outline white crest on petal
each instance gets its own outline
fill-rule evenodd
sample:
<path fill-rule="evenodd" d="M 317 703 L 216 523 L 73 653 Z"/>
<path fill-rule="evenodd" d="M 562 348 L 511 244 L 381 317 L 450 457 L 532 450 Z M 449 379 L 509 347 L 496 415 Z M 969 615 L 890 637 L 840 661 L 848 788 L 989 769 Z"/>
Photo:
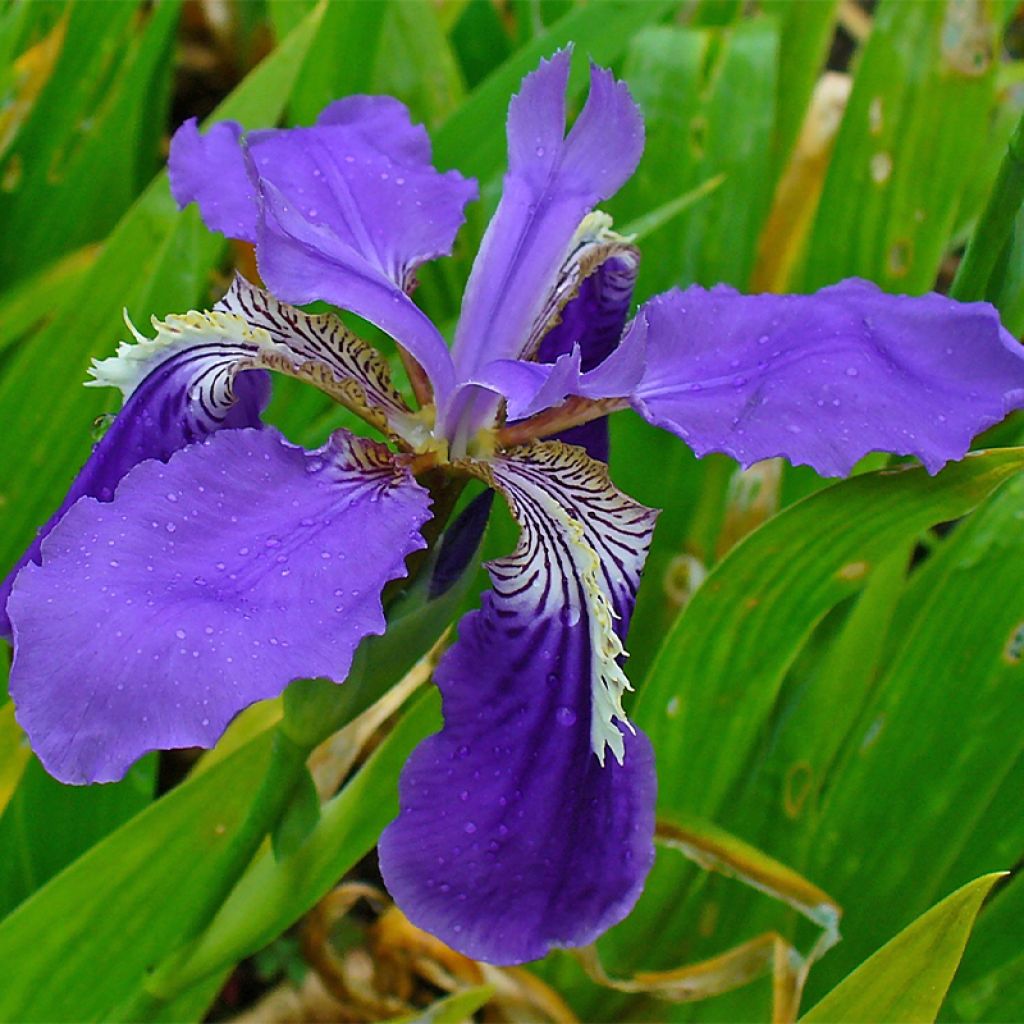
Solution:
<path fill-rule="evenodd" d="M 423 429 L 391 382 L 388 365 L 378 352 L 346 329 L 335 315 L 309 315 L 276 299 L 237 276 L 227 294 L 210 312 L 191 312 L 152 321 L 156 336 L 145 338 L 125 316 L 135 342 L 121 342 L 115 356 L 94 362 L 90 372 L 94 378 L 89 385 L 118 387 L 126 399 L 157 367 L 189 351 L 196 357 L 187 370 L 190 401 L 199 405 L 204 413 L 215 417 L 234 401 L 232 386 L 238 371 L 267 368 L 309 381 L 384 431 L 402 436 Z"/>
<path fill-rule="evenodd" d="M 626 653 L 614 626 L 618 608 L 631 607 L 658 513 L 632 500 L 614 487 L 603 464 L 589 458 L 584 450 L 551 441 L 517 449 L 489 462 L 467 462 L 464 466 L 502 492 L 521 528 L 519 544 L 511 555 L 488 564 L 496 596 L 529 619 L 560 617 L 571 626 L 586 618 L 591 664 L 591 747 L 603 765 L 608 748 L 621 763 L 624 752 L 623 738 L 616 721 L 631 729 L 621 702 L 625 691 L 632 689 L 619 661 Z"/>
<path fill-rule="evenodd" d="M 563 309 L 577 294 L 583 281 L 596 272 L 609 260 L 616 259 L 620 260 L 621 268 L 608 273 L 604 288 L 627 297 L 632 292 L 639 266 L 639 252 L 632 243 L 632 236 L 623 236 L 612 230 L 612 217 L 602 211 L 592 211 L 582 220 L 567 249 L 563 262 L 534 322 L 529 340 L 520 356 L 523 360 L 535 356 L 544 336 L 559 323 Z M 609 294 L 609 302 L 615 298 Z"/>

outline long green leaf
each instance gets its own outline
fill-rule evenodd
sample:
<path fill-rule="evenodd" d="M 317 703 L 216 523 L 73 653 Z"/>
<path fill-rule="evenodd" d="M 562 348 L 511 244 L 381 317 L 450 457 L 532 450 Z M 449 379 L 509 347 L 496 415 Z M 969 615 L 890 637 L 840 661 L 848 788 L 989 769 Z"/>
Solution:
<path fill-rule="evenodd" d="M 880 4 L 857 73 L 827 176 L 808 248 L 802 283 L 807 291 L 852 275 L 866 276 L 891 291 L 918 293 L 932 286 L 955 219 L 966 178 L 970 173 L 993 97 L 996 24 L 989 5 L 957 2 L 913 3 L 885 0 Z"/>
<path fill-rule="evenodd" d="M 794 657 L 813 628 L 830 608 L 859 591 L 886 553 L 930 525 L 963 515 L 1024 466 L 1023 449 L 1006 449 L 973 455 L 932 478 L 919 468 L 867 474 L 835 485 L 791 507 L 744 540 L 713 572 L 676 624 L 640 694 L 634 717 L 650 734 L 659 755 L 662 773 L 661 804 L 713 818 Z"/>
<path fill-rule="evenodd" d="M 620 221 L 634 220 L 717 175 L 724 175 L 722 186 L 644 241 L 638 294 L 641 298 L 676 284 L 697 282 L 708 285 L 722 281 L 745 286 L 753 264 L 757 235 L 771 198 L 773 160 L 771 142 L 774 123 L 778 31 L 773 19 L 760 18 L 722 29 L 697 29 L 657 26 L 638 33 L 630 43 L 624 73 L 646 117 L 646 147 L 637 172 L 610 206 Z M 741 133 L 734 129 L 740 117 L 745 127 Z"/>
<path fill-rule="evenodd" d="M 943 998 L 957 968 L 981 903 L 1000 875 L 990 874 L 964 886 L 915 921 L 858 968 L 800 1020 L 806 1024 L 861 1024 L 866 1021 L 931 1024 L 936 1018 Z"/>

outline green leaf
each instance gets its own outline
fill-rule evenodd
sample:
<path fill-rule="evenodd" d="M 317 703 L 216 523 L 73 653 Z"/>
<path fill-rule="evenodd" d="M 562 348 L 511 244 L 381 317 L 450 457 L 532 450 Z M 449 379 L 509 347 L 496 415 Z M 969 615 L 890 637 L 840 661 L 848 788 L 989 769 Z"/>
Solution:
<path fill-rule="evenodd" d="M 457 109 L 465 94 L 465 83 L 446 36 L 441 27 L 436 5 L 426 0 L 402 0 L 390 6 L 390 16 L 384 21 L 380 48 L 374 66 L 374 80 L 380 91 L 399 97 L 429 126 L 437 124 Z M 358 7 L 362 0 L 355 0 Z"/>
<path fill-rule="evenodd" d="M 1014 717 L 1020 708 L 1024 614 L 1018 596 L 1024 588 L 1024 539 L 1019 526 L 1024 509 L 1024 477 L 1017 475 L 949 535 L 915 571 L 895 613 L 883 663 L 870 697 L 831 772 L 820 812 L 807 819 L 816 834 L 806 865 L 813 877 L 828 879 L 829 888 L 848 908 L 848 943 L 812 980 L 818 991 L 937 897 L 982 872 L 1015 864 L 1024 841 L 1024 824 L 1019 817 L 989 814 L 1024 757 L 1024 742 Z M 866 841 L 865 837 L 881 835 L 893 820 L 903 822 L 898 845 Z M 984 820 L 1001 827 L 999 833 L 977 833 Z M 913 863 L 913 887 L 907 887 L 907 863 Z"/>
<path fill-rule="evenodd" d="M 763 11 L 778 18 L 780 34 L 776 122 L 774 153 L 777 171 L 791 151 L 803 122 L 815 83 L 823 68 L 834 32 L 838 0 L 819 0 L 813 4 L 800 0 L 762 0 Z"/>
<path fill-rule="evenodd" d="M 639 695 L 633 718 L 648 732 L 658 752 L 662 781 L 659 804 L 713 818 L 773 702 L 789 666 L 817 623 L 837 603 L 858 592 L 885 555 L 932 524 L 962 516 L 1024 466 L 1024 449 L 1005 449 L 972 455 L 931 478 L 920 468 L 872 473 L 838 483 L 790 507 L 743 540 L 713 571 L 676 623 Z"/>
<path fill-rule="evenodd" d="M 942 1010 L 943 1019 L 1017 1024 L 1024 1019 L 1024 959 L 1019 938 L 1020 922 L 1024 913 L 1024 877 L 1018 872 L 996 889 L 985 904 L 972 933 L 971 940 Z M 1019 764 L 1001 794 L 1005 818 L 1020 818 L 1019 797 L 1024 788 L 1024 764 Z M 997 824 L 990 820 L 978 826 Z"/>
<path fill-rule="evenodd" d="M 325 105 L 345 95 L 375 92 L 372 70 L 380 45 L 383 27 L 393 5 L 385 0 L 369 3 L 358 0 L 332 0 L 325 9 L 321 23 L 293 92 L 289 105 L 289 119 L 298 124 L 313 124 Z M 291 0 L 283 4 L 274 4 L 273 8 L 286 8 L 289 17 L 302 6 Z"/>
<path fill-rule="evenodd" d="M 811 290 L 854 274 L 868 278 L 890 291 L 917 293 L 931 288 L 950 236 L 967 176 L 971 174 L 993 98 L 996 22 L 988 5 L 955 2 L 915 3 L 883 0 L 876 12 L 826 178 L 803 269 L 802 290 Z"/>
<path fill-rule="evenodd" d="M 323 807 L 319 823 L 292 854 L 277 860 L 270 850 L 264 849 L 237 885 L 206 932 L 170 968 L 163 970 L 156 1005 L 176 998 L 209 977 L 260 949 L 291 925 L 329 891 L 338 879 L 373 848 L 383 827 L 397 814 L 397 776 L 415 745 L 440 726 L 439 699 L 433 689 L 420 698 L 342 791 Z"/>
<path fill-rule="evenodd" d="M 1011 241 L 1014 231 L 1014 222 L 1024 202 L 1024 114 L 1022 114 L 1010 139 L 991 192 L 966 249 L 950 289 L 950 295 L 962 302 L 986 298 L 991 292 L 991 286 L 1000 255 Z"/>
<path fill-rule="evenodd" d="M 4 916 L 103 837 L 146 807 L 152 799 L 155 776 L 155 757 L 146 757 L 131 768 L 125 779 L 115 784 L 91 787 L 66 786 L 49 776 L 35 758 L 31 756 L 21 776 L 19 785 L 0 818 L 0 915 Z"/>
<path fill-rule="evenodd" d="M 807 1023 L 856 1024 L 867 1021 L 933 1022 L 959 963 L 981 903 L 1001 874 L 990 874 L 966 885 L 949 896 L 911 924 L 859 967 L 800 1020 Z"/>
<path fill-rule="evenodd" d="M 0 814 L 6 808 L 17 788 L 29 759 L 30 751 L 26 738 L 14 719 L 14 705 L 8 701 L 0 706 Z"/>
<path fill-rule="evenodd" d="M 886 863 L 886 884 L 877 900 L 851 856 L 864 848 L 863 835 L 879 836 L 879 824 L 855 828 L 838 814 L 823 823 L 816 791 L 843 781 L 833 767 L 849 745 L 856 752 L 872 719 L 860 725 L 874 680 L 849 664 L 837 678 L 800 669 L 799 659 L 821 656 L 809 643 L 822 628 L 824 649 L 835 639 L 827 616 L 867 588 L 872 604 L 859 606 L 857 631 L 883 628 L 901 594 L 902 554 L 929 525 L 962 517 L 1024 467 L 1024 451 L 1017 449 L 975 454 L 932 479 L 920 468 L 866 474 L 831 486 L 789 507 L 744 539 L 714 568 L 669 633 L 630 717 L 651 736 L 659 761 L 659 814 L 695 814 L 716 822 L 816 881 L 847 909 L 846 939 L 810 973 L 811 985 L 877 945 L 874 917 L 891 931 L 906 922 L 908 892 L 899 896 L 888 880 L 906 877 L 906 852 L 875 841 L 869 845 Z M 721 883 L 660 856 L 636 911 L 605 940 L 606 955 L 619 972 L 666 967 L 715 953 L 765 930 L 793 931 L 775 909 L 748 896 L 723 893 Z M 845 804 L 861 813 L 878 810 L 878 781 Z M 906 717 L 904 737 L 917 729 L 914 757 L 934 738 L 913 715 Z M 941 841 L 930 831 L 916 856 L 928 861 Z M 880 637 L 863 649 L 863 669 L 878 661 Z M 703 920 L 711 903 L 714 925 L 694 935 L 694 921 Z M 723 1019 L 753 1011 L 725 1000 Z M 852 636 L 845 649 L 859 655 Z M 829 689 L 846 679 L 845 692 Z M 935 688 L 938 701 L 948 689 Z"/>
<path fill-rule="evenodd" d="M 645 240 L 638 289 L 640 299 L 682 282 L 746 284 L 753 264 L 757 234 L 771 199 L 773 157 L 771 143 L 774 120 L 778 33 L 773 19 L 758 18 L 727 28 L 692 29 L 676 27 L 652 27 L 639 32 L 630 43 L 624 73 L 646 118 L 646 147 L 637 172 L 609 206 L 619 221 L 630 221 L 722 174 L 723 185 Z M 737 133 L 735 126 L 741 119 L 745 129 Z"/>
<path fill-rule="evenodd" d="M 0 957 L 8 966 L 7 978 L 0 990 L 0 1019 L 26 1021 L 80 1021 L 106 1018 L 112 1009 L 182 937 L 181 933 L 220 867 L 220 858 L 246 814 L 249 794 L 259 785 L 274 737 L 268 732 L 190 784 L 182 785 L 97 845 L 0 923 Z"/>
<path fill-rule="evenodd" d="M 52 315 L 53 308 L 60 305 L 67 294 L 79 284 L 81 278 L 93 264 L 98 253 L 98 247 L 90 245 L 69 253 L 0 294 L 0 351 L 22 338 Z"/>
<path fill-rule="evenodd" d="M 136 3 L 69 4 L 64 44 L 49 79 L 0 166 L 0 176 L 8 186 L 0 191 L 0 215 L 8 238 L 17 240 L 0 251 L 0 280 L 13 281 L 44 266 L 67 249 L 98 240 L 110 230 L 158 165 L 159 126 L 166 120 L 172 62 L 169 57 L 181 4 L 176 0 L 163 0 L 150 11 L 140 30 L 135 27 Z"/>

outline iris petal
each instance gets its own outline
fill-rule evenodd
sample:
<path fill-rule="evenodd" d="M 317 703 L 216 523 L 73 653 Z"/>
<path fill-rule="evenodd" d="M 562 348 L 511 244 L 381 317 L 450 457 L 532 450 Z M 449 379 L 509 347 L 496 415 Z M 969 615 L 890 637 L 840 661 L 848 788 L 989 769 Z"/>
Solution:
<path fill-rule="evenodd" d="M 487 230 L 469 280 L 454 343 L 454 356 L 461 378 L 467 378 L 491 360 L 519 357 L 535 338 L 535 324 L 545 323 L 544 306 L 582 220 L 595 204 L 614 193 L 635 169 L 643 146 L 643 121 L 625 86 L 603 69 L 592 67 L 589 99 L 571 131 L 565 136 L 565 97 L 571 54 L 563 50 L 524 79 L 520 92 L 510 103 L 508 119 L 509 166 L 500 203 Z"/>
<path fill-rule="evenodd" d="M 4 608 L 17 575 L 28 562 L 39 563 L 41 544 L 71 506 L 84 496 L 109 502 L 124 474 L 146 459 L 167 460 L 174 452 L 221 429 L 260 427 L 260 416 L 270 397 L 269 375 L 259 370 L 240 373 L 234 362 L 238 354 L 228 356 L 229 373 L 223 373 L 224 347 L 200 349 L 183 346 L 181 334 L 162 343 L 143 342 L 141 346 L 122 345 L 121 358 L 115 357 L 95 365 L 96 382 L 120 387 L 126 402 L 77 475 L 59 508 L 41 529 L 0 585 L 0 635 L 10 638 L 10 623 Z M 203 392 L 206 400 L 196 401 L 197 389 Z"/>
<path fill-rule="evenodd" d="M 321 676 L 343 681 L 360 638 L 385 629 L 379 593 L 387 581 L 405 574 L 404 558 L 425 544 L 418 531 L 429 515 L 429 494 L 378 445 L 339 432 L 317 453 L 294 447 L 270 429 L 222 431 L 173 455 L 167 463 L 147 460 L 126 475 L 109 504 L 83 498 L 72 507 L 42 545 L 42 566 L 28 565 L 17 578 L 8 604 L 16 645 L 9 686 L 19 720 L 48 771 L 65 782 L 113 781 L 147 750 L 213 744 L 234 715 L 253 702 L 279 694 L 292 678 Z"/>
<path fill-rule="evenodd" d="M 579 346 L 581 371 L 589 372 L 603 362 L 616 348 L 624 330 L 638 270 L 638 260 L 635 251 L 625 250 L 607 259 L 592 273 L 580 282 L 578 292 L 561 311 L 559 322 L 542 339 L 537 354 L 538 362 L 551 363 Z M 610 452 L 607 417 L 601 417 L 557 435 L 555 439 L 583 447 L 592 458 L 607 462 Z"/>
<path fill-rule="evenodd" d="M 442 392 L 451 386 L 450 359 L 442 337 L 406 296 L 418 264 L 448 253 L 464 219 L 463 206 L 476 197 L 476 185 L 455 172 L 440 173 L 431 166 L 429 141 L 423 128 L 412 124 L 406 109 L 393 98 L 360 96 L 331 104 L 314 127 L 241 133 L 239 126 L 223 121 L 201 137 L 194 123 L 185 123 L 171 142 L 171 184 L 180 205 L 196 200 L 209 227 L 256 243 L 261 274 L 275 297 L 298 305 L 322 299 L 359 314 L 393 335 L 413 354 Z"/>
<path fill-rule="evenodd" d="M 960 304 L 937 294 L 914 297 L 888 295 L 866 281 L 848 280 L 812 295 L 740 295 L 726 287 L 665 293 L 641 308 L 647 322 L 646 369 L 641 385 L 632 392 L 633 406 L 648 420 L 681 436 L 700 455 L 713 450 L 727 453 L 745 464 L 780 455 L 826 475 L 846 475 L 859 458 L 873 450 L 918 456 L 931 473 L 966 453 L 974 436 L 1024 402 L 1024 351 L 1000 325 L 997 312 L 986 303 Z"/>
<path fill-rule="evenodd" d="M 412 920 L 470 956 L 494 962 L 520 962 L 543 956 L 551 946 L 584 945 L 625 915 L 636 900 L 653 859 L 655 774 L 649 742 L 623 725 L 617 661 L 656 514 L 619 493 L 610 484 L 604 467 L 565 445 L 543 443 L 491 463 L 488 476 L 507 499 L 523 530 L 516 553 L 489 565 L 494 589 L 485 595 L 482 608 L 461 621 L 458 641 L 440 663 L 435 677 L 444 697 L 445 728 L 415 750 L 401 777 L 401 813 L 380 839 L 381 868 L 390 892 Z M 601 762 L 607 745 L 614 755 Z"/>

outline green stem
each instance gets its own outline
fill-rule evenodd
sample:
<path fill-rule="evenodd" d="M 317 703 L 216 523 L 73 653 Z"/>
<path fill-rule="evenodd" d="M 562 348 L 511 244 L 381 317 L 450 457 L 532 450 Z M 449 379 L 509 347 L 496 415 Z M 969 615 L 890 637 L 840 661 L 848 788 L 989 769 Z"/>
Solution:
<path fill-rule="evenodd" d="M 1024 200 L 1024 115 L 1021 116 L 1011 137 L 994 184 L 968 245 L 950 290 L 951 297 L 961 301 L 984 300 L 994 270 L 1012 231 L 1014 219 Z"/>

